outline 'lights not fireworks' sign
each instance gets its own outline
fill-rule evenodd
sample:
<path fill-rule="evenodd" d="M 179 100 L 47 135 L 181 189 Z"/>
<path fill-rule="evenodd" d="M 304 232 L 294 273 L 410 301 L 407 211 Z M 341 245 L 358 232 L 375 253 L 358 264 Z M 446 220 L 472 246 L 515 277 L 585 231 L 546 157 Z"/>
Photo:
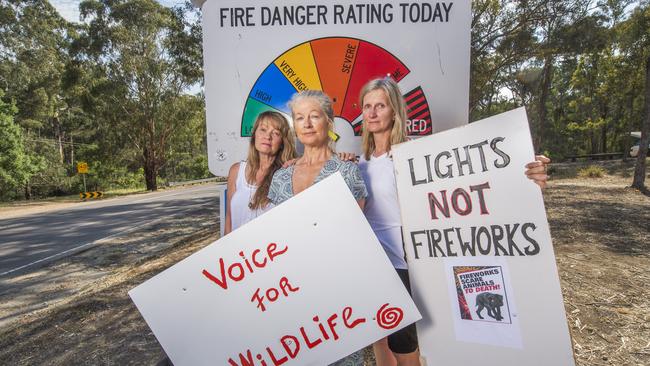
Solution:
<path fill-rule="evenodd" d="M 396 146 L 393 153 L 403 226 L 403 233 L 414 298 L 424 318 L 417 325 L 422 355 L 433 363 L 443 365 L 465 365 L 479 362 L 491 365 L 574 365 L 572 350 L 550 234 L 539 187 L 524 176 L 525 165 L 534 157 L 525 109 L 521 108 L 503 114 L 407 143 Z"/>

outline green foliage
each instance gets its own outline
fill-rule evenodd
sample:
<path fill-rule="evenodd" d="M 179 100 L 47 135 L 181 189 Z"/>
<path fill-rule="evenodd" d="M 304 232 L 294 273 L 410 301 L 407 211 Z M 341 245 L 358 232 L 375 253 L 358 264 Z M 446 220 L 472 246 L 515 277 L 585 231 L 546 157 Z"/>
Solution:
<path fill-rule="evenodd" d="M 19 126 L 14 123 L 14 116 L 17 112 L 15 105 L 6 103 L 2 99 L 3 94 L 0 90 L 0 197 L 6 197 L 10 195 L 12 190 L 21 187 L 24 182 L 29 178 L 30 173 L 29 160 L 25 153 L 22 141 L 22 132 Z"/>
<path fill-rule="evenodd" d="M 536 150 L 549 152 L 557 160 L 565 156 L 629 150 L 630 132 L 640 130 L 644 119 L 645 61 L 650 52 L 649 3 L 645 1 L 638 4 L 631 0 L 574 0 L 540 1 L 473 0 L 474 15 L 472 26 L 472 80 L 470 88 L 470 116 L 474 120 L 496 114 L 505 109 L 523 106 L 527 109 Z"/>
<path fill-rule="evenodd" d="M 185 95 L 189 88 L 203 83 L 200 12 L 188 3 L 170 10 L 153 0 L 85 0 L 79 6 L 84 23 L 68 24 L 46 0 L 9 0 L 0 2 L 0 91 L 4 91 L 0 112 L 0 184 L 0 199 L 74 193 L 82 188 L 81 177 L 73 173 L 76 162 L 87 161 L 91 168 L 86 180 L 92 189 L 156 188 L 158 181 L 177 181 L 208 177 L 203 96 Z M 650 6 L 648 1 L 616 0 L 473 0 L 469 112 L 472 121 L 523 106 L 527 109 L 535 147 L 557 161 L 566 156 L 630 150 L 630 131 L 639 131 L 648 120 L 645 60 L 650 60 Z"/>
<path fill-rule="evenodd" d="M 584 178 L 599 178 L 603 177 L 606 173 L 606 171 L 603 167 L 595 165 L 589 165 L 589 166 L 582 168 L 578 170 L 578 176 Z"/>
<path fill-rule="evenodd" d="M 183 95 L 190 86 L 202 83 L 202 68 L 200 11 L 187 3 L 175 9 L 165 8 L 153 0 L 83 1 L 80 6 L 81 14 L 88 19 L 86 23 L 68 24 L 46 0 L 10 0 L 0 3 L 0 89 L 5 91 L 4 101 L 13 101 L 17 108 L 8 113 L 4 110 L 0 144 L 11 152 L 0 157 L 12 162 L 12 175 L 3 173 L 3 178 L 11 177 L 11 185 L 2 181 L 0 199 L 26 198 L 75 193 L 83 189 L 82 178 L 73 171 L 77 161 L 87 161 L 91 170 L 86 176 L 89 189 L 138 188 L 145 186 L 145 168 L 148 168 L 149 188 L 155 188 L 155 180 L 197 179 L 208 175 L 205 159 L 205 142 L 202 97 Z M 11 116 L 12 128 L 5 127 L 7 116 Z M 186 141 L 192 141 L 191 149 L 180 148 L 186 146 Z M 30 169 L 17 169 L 23 165 Z"/>
<path fill-rule="evenodd" d="M 81 14 L 89 20 L 87 28 L 80 30 L 80 36 L 73 47 L 77 52 L 76 62 L 82 63 L 84 59 L 91 59 L 97 67 L 95 80 L 91 80 L 89 94 L 93 102 L 85 110 L 98 116 L 113 145 L 131 153 L 123 155 L 127 163 L 140 165 L 144 170 L 146 188 L 152 190 L 157 189 L 157 179 L 168 158 L 174 135 L 198 112 L 203 110 L 202 100 L 183 95 L 182 91 L 201 80 L 200 37 L 193 33 L 197 28 L 197 24 L 189 24 L 183 17 L 184 12 L 181 8 L 173 11 L 152 0 L 104 1 L 86 0 L 81 5 Z"/>

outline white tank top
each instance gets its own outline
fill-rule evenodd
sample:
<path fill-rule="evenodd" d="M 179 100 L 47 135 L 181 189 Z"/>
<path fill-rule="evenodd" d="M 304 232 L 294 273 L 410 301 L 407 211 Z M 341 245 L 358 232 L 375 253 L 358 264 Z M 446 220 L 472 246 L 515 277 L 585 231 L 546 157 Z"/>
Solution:
<path fill-rule="evenodd" d="M 369 161 L 362 156 L 359 162 L 359 167 L 368 191 L 364 211 L 365 216 L 389 258 L 394 267 L 400 269 L 407 269 L 402 239 L 400 209 L 398 201 L 396 183 L 392 159 L 387 153 L 378 157 L 371 156 Z"/>
<path fill-rule="evenodd" d="M 231 213 L 230 212 L 232 230 L 234 230 L 259 216 L 273 207 L 273 203 L 269 203 L 265 208 L 251 209 L 249 206 L 257 189 L 257 186 L 249 184 L 246 179 L 246 161 L 241 161 L 239 167 L 239 169 L 236 181 L 236 189 L 231 199 L 230 205 Z"/>

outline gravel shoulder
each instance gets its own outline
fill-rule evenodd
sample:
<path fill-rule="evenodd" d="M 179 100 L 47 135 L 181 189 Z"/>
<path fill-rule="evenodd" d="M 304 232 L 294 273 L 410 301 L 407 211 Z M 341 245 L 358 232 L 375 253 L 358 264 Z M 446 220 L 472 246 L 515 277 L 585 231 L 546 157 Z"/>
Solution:
<path fill-rule="evenodd" d="M 0 303 L 0 365 L 62 364 L 152 364 L 163 356 L 162 350 L 127 294 L 129 290 L 218 238 L 217 207 L 209 207 L 190 217 L 177 215 L 106 242 L 99 246 L 44 267 L 34 272 L 1 280 Z"/>

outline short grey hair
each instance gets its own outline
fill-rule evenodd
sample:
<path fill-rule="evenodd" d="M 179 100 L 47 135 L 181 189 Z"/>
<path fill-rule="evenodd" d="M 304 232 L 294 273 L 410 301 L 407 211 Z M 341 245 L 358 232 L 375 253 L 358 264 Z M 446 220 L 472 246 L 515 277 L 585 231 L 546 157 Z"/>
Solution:
<path fill-rule="evenodd" d="M 307 98 L 311 98 L 317 101 L 321 109 L 328 118 L 330 123 L 333 123 L 334 119 L 333 103 L 330 97 L 322 91 L 318 90 L 304 90 L 293 95 L 287 104 L 292 112 L 292 119 L 293 117 L 293 111 L 295 104 L 299 101 Z"/>

